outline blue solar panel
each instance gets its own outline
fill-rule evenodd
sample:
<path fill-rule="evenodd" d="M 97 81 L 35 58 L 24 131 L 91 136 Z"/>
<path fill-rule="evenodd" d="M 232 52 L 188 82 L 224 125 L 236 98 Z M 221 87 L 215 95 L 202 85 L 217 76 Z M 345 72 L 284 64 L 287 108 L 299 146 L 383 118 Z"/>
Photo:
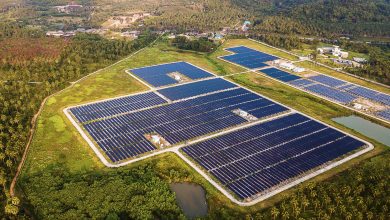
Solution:
<path fill-rule="evenodd" d="M 347 82 L 337 79 L 328 76 L 322 75 L 317 75 L 315 76 L 309 77 L 309 79 L 313 80 L 331 87 L 337 87 L 346 84 Z"/>
<path fill-rule="evenodd" d="M 390 120 L 390 109 L 386 110 L 378 112 L 377 113 L 378 116 L 387 120 Z"/>
<path fill-rule="evenodd" d="M 304 88 L 305 89 L 317 94 L 331 99 L 339 102 L 345 104 L 349 103 L 356 99 L 357 97 L 355 96 L 339 90 L 319 84 L 314 84 L 316 85 L 311 85 Z"/>
<path fill-rule="evenodd" d="M 348 90 L 356 86 L 357 85 L 346 83 L 348 84 L 343 85 L 338 87 L 338 89 L 343 90 Z"/>
<path fill-rule="evenodd" d="M 294 114 L 226 134 L 182 148 L 184 152 L 228 188 L 242 199 L 245 199 L 266 191 L 337 158 L 345 154 L 365 145 L 364 143 L 333 129 L 299 114 Z"/>
<path fill-rule="evenodd" d="M 352 94 L 360 96 L 386 105 L 390 106 L 390 95 L 384 94 L 386 93 L 381 93 L 367 88 L 359 86 L 355 86 L 357 87 L 350 88 L 346 90 L 348 92 Z"/>
<path fill-rule="evenodd" d="M 302 78 L 301 77 L 294 75 L 291 74 L 287 72 L 274 68 L 267 68 L 269 69 L 265 69 L 258 72 L 260 72 L 264 73 L 269 76 L 273 78 L 277 79 L 284 82 L 289 82 L 295 80 Z"/>
<path fill-rule="evenodd" d="M 302 87 L 310 85 L 315 84 L 315 83 L 309 80 L 303 79 L 297 79 L 299 80 L 290 81 L 289 84 L 294 85 L 300 87 Z"/>
<path fill-rule="evenodd" d="M 237 88 L 230 90 L 216 93 L 208 95 L 147 109 L 87 123 L 83 125 L 93 139 L 112 161 L 116 162 L 125 159 L 156 149 L 144 136 L 146 134 L 157 133 L 171 144 L 175 144 L 224 129 L 247 122 L 244 118 L 235 114 L 232 110 L 241 109 L 259 118 L 269 117 L 289 110 L 288 109 L 258 95 L 241 88 Z"/>
<path fill-rule="evenodd" d="M 226 50 L 237 54 L 240 53 L 256 52 L 256 50 L 243 46 L 238 46 L 236 47 L 226 48 Z"/>
<path fill-rule="evenodd" d="M 243 66 L 247 68 L 252 69 L 260 68 L 266 66 L 265 62 L 270 61 L 277 59 L 277 57 L 246 47 L 242 46 L 238 46 L 240 47 L 227 48 L 226 50 L 231 51 L 229 52 L 233 52 L 236 54 L 220 57 L 223 59 L 230 62 Z"/>
<path fill-rule="evenodd" d="M 179 82 L 167 75 L 170 73 L 177 72 L 182 74 L 191 79 L 198 79 L 205 78 L 213 76 L 213 75 L 186 62 L 175 62 L 177 63 L 172 63 L 159 65 L 140 68 L 129 70 L 133 73 L 145 81 L 154 86 L 158 87 L 177 83 Z"/>
<path fill-rule="evenodd" d="M 208 93 L 232 88 L 237 87 L 234 84 L 222 79 L 218 78 L 217 79 L 213 79 L 202 81 L 187 84 L 159 90 L 157 91 L 172 100 L 178 100 Z"/>
<path fill-rule="evenodd" d="M 390 106 L 390 95 L 389 95 L 382 93 L 378 93 L 374 98 L 375 101 L 382 103 L 386 105 Z"/>
<path fill-rule="evenodd" d="M 166 101 L 156 94 L 152 92 L 137 95 L 133 95 L 114 99 L 95 103 L 76 107 L 71 108 L 70 110 L 75 117 L 82 123 L 89 121 L 112 116 L 119 114 L 154 106 L 166 103 Z"/>

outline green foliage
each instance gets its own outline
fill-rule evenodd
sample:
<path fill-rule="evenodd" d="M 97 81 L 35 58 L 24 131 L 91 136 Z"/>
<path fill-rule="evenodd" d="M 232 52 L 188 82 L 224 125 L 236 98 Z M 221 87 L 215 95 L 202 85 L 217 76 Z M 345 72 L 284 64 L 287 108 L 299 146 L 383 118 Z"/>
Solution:
<path fill-rule="evenodd" d="M 201 38 L 192 40 L 188 39 L 184 36 L 178 36 L 171 41 L 171 45 L 172 45 L 180 49 L 187 50 L 191 50 L 201 52 L 210 52 L 215 49 L 218 45 L 216 44 L 212 41 L 206 38 Z"/>
<path fill-rule="evenodd" d="M 71 82 L 89 73 L 105 66 L 145 46 L 154 40 L 156 36 L 147 33 L 133 42 L 113 40 L 108 40 L 96 35 L 90 35 L 84 34 L 78 35 L 66 46 L 57 60 L 34 60 L 12 63 L 3 60 L 0 64 L 0 74 L 2 78 L 0 85 L 0 170 L 1 183 L 5 189 L 1 192 L 3 196 L 7 193 L 7 189 L 23 152 L 31 126 L 30 122 L 44 97 L 67 86 Z M 3 35 L 3 38 L 11 37 L 17 35 L 29 36 L 30 32 L 22 27 L 18 26 L 7 26 L 7 34 Z M 16 209 L 14 204 L 11 203 L 6 206 L 6 212 L 13 214 Z"/>
<path fill-rule="evenodd" d="M 389 56 L 384 54 L 379 48 L 373 47 L 369 47 L 369 53 L 370 59 L 369 59 L 367 64 L 366 64 L 361 68 L 352 68 L 346 69 L 353 74 L 367 78 L 375 80 L 382 83 L 390 85 L 390 63 Z"/>
<path fill-rule="evenodd" d="M 284 48 L 288 50 L 299 48 L 301 48 L 301 43 L 298 37 L 293 35 L 289 35 L 269 34 L 253 34 L 250 36 L 254 39 L 256 39 L 264 42 L 273 46 L 278 47 Z"/>
<path fill-rule="evenodd" d="M 155 172 L 155 168 L 149 165 L 139 167 L 132 169 L 117 170 L 113 172 L 105 173 L 96 172 L 86 173 L 82 175 L 72 175 L 59 164 L 40 172 L 30 177 L 23 182 L 29 186 L 25 189 L 29 196 L 30 203 L 39 211 L 35 214 L 40 218 L 45 219 L 51 218 L 60 219 L 88 218 L 97 219 L 119 219 L 120 216 L 125 216 L 132 219 L 175 219 L 179 216 L 181 212 L 176 203 L 174 194 L 170 191 L 168 183 L 157 177 Z"/>

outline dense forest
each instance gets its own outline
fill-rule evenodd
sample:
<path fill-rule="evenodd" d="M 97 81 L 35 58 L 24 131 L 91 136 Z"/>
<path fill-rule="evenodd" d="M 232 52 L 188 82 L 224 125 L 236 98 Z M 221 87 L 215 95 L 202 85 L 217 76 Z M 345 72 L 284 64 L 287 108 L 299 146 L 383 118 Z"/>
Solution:
<path fill-rule="evenodd" d="M 179 36 L 171 40 L 171 45 L 180 49 L 187 50 L 191 50 L 199 52 L 210 52 L 217 48 L 218 46 L 217 44 L 207 38 L 203 38 L 195 39 L 191 40 L 184 36 Z"/>
<path fill-rule="evenodd" d="M 295 22 L 304 24 L 309 31 L 310 35 L 331 35 L 370 36 L 390 36 L 390 27 L 389 23 L 390 15 L 390 3 L 386 0 L 353 0 L 349 1 L 329 0 L 299 0 L 295 1 L 289 0 L 275 0 L 271 1 L 247 0 L 232 0 L 238 7 L 245 8 L 255 16 L 266 20 L 268 16 L 282 16 Z M 267 23 L 259 23 L 260 26 Z M 320 33 L 316 31 L 321 30 Z"/>
<path fill-rule="evenodd" d="M 8 188 L 24 149 L 31 126 L 30 122 L 34 114 L 36 113 L 43 98 L 63 88 L 73 81 L 89 73 L 108 65 L 121 58 L 147 45 L 157 37 L 149 33 L 146 33 L 138 39 L 132 42 L 117 40 L 108 40 L 97 35 L 80 34 L 70 40 L 55 59 L 51 58 L 43 58 L 19 60 L 17 63 L 12 58 L 9 63 L 7 58 L 2 59 L 0 66 L 0 143 L 0 181 L 3 187 L 1 193 L 1 200 L 6 201 L 5 212 L 13 214 L 17 212 L 18 205 L 17 198 L 10 198 Z M 33 39 L 43 36 L 38 30 L 30 30 L 29 28 L 15 24 L 0 24 L 1 32 L 0 40 L 6 40 L 10 38 L 29 37 Z"/>

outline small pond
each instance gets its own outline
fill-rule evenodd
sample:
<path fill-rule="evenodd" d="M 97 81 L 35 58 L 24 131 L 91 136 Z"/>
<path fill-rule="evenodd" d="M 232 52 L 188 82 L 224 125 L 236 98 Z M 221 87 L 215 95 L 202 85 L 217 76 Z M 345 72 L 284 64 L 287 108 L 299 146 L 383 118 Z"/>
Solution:
<path fill-rule="evenodd" d="M 189 183 L 173 183 L 169 185 L 176 194 L 176 199 L 179 206 L 183 211 L 187 218 L 193 219 L 197 217 L 203 217 L 207 215 L 208 208 L 207 205 L 205 193 L 204 189 L 200 185 Z"/>
<path fill-rule="evenodd" d="M 363 118 L 356 116 L 346 116 L 348 117 L 343 117 L 333 118 L 332 120 L 336 122 L 354 130 L 383 144 L 390 146 L 390 129 L 372 122 Z"/>

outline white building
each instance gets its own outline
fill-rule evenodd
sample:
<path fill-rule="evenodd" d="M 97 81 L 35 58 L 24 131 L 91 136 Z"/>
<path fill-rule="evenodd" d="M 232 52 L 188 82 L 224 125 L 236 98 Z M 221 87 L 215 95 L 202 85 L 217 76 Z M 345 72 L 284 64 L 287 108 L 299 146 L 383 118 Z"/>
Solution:
<path fill-rule="evenodd" d="M 365 63 L 368 61 L 364 58 L 356 57 L 353 57 L 353 61 L 360 63 Z"/>
<path fill-rule="evenodd" d="M 293 72 L 300 73 L 305 71 L 305 68 L 299 67 L 295 67 L 293 70 Z"/>
<path fill-rule="evenodd" d="M 280 67 L 285 68 L 283 69 L 293 70 L 295 67 L 296 66 L 291 63 L 287 62 L 281 62 L 280 65 Z"/>
<path fill-rule="evenodd" d="M 333 45 L 335 46 L 329 47 L 327 47 L 317 48 L 317 51 L 321 54 L 331 54 L 331 55 L 343 58 L 347 58 L 349 54 L 350 53 L 341 50 L 339 46 Z"/>

